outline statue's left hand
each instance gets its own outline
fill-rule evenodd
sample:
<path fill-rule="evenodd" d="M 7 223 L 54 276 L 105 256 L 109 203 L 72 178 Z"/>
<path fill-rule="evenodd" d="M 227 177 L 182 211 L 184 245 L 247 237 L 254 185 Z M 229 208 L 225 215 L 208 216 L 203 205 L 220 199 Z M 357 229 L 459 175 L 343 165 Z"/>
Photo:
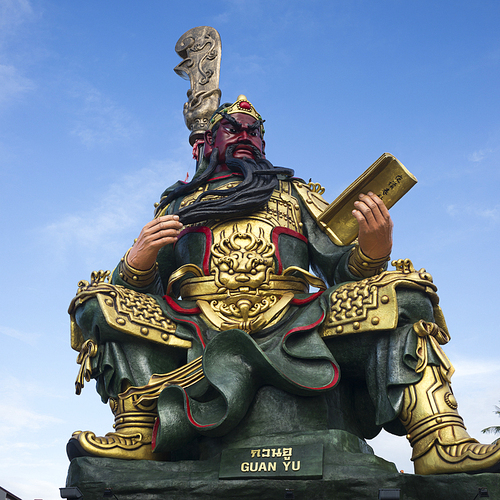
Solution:
<path fill-rule="evenodd" d="M 165 215 L 157 218 L 145 225 L 128 254 L 127 263 L 134 268 L 140 270 L 148 270 L 155 264 L 158 253 L 161 248 L 177 241 L 177 236 L 183 228 L 183 224 L 179 220 L 179 215 Z"/>
<path fill-rule="evenodd" d="M 368 257 L 372 259 L 378 259 L 390 256 L 392 248 L 392 237 L 393 223 L 387 208 L 381 199 L 371 191 L 367 193 L 359 195 L 359 200 L 354 203 L 355 208 L 352 212 L 357 221 L 359 226 L 358 241 L 361 251 Z"/>

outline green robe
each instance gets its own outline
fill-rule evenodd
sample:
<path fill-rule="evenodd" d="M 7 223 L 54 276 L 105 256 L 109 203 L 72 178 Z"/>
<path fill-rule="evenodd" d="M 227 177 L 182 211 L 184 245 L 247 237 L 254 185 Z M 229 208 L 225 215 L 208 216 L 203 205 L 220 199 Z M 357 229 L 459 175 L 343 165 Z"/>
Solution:
<path fill-rule="evenodd" d="M 186 390 L 174 385 L 164 389 L 158 400 L 159 425 L 156 433 L 155 451 L 174 450 L 198 436 L 223 436 L 235 428 L 242 421 L 260 388 L 269 385 L 294 395 L 315 397 L 328 407 L 327 427 L 344 429 L 362 438 L 372 438 L 384 427 L 391 432 L 401 435 L 406 432 L 397 419 L 401 407 L 404 388 L 422 378 L 415 372 L 417 339 L 411 325 L 419 320 L 434 322 L 432 303 L 425 294 L 416 290 L 398 289 L 399 324 L 396 328 L 388 331 L 363 333 L 323 339 L 319 332 L 329 310 L 330 296 L 339 285 L 361 279 L 348 271 L 348 257 L 352 246 L 337 246 L 320 229 L 305 207 L 296 192 L 291 192 L 299 200 L 303 234 L 303 239 L 284 234 L 277 241 L 282 269 L 295 265 L 307 271 L 309 267 L 329 286 L 323 293 L 297 294 L 291 306 L 279 323 L 251 335 L 239 329 L 220 331 L 209 328 L 202 318 L 195 302 L 163 297 L 171 274 L 181 266 L 190 263 L 202 267 L 207 247 L 203 232 L 188 233 L 175 244 L 163 248 L 158 255 L 159 277 L 147 288 L 135 288 L 121 278 L 115 269 L 111 282 L 154 297 L 167 317 L 177 324 L 176 336 L 192 342 L 192 347 L 187 350 L 166 346 L 157 346 L 115 330 L 107 324 L 96 299 L 91 299 L 77 309 L 75 316 L 85 339 L 92 338 L 99 344 L 97 356 L 92 359 L 93 375 L 97 382 L 97 390 L 104 402 L 110 397 L 117 398 L 125 381 L 134 386 L 146 386 L 151 375 L 168 373 L 203 354 L 204 380 Z M 225 177 L 211 184 L 213 188 L 235 179 Z M 177 199 L 167 210 L 173 214 L 183 200 Z M 439 361 L 429 348 L 429 363 L 438 365 Z"/>

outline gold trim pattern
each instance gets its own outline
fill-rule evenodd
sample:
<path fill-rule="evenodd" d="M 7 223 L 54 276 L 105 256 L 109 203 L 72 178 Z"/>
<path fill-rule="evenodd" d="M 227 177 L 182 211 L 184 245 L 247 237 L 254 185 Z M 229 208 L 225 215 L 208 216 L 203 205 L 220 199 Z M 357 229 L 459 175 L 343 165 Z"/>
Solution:
<path fill-rule="evenodd" d="M 210 322 L 222 331 L 237 327 L 249 333 L 256 332 L 272 322 L 288 305 L 293 297 L 293 293 L 289 291 L 290 285 L 301 285 L 299 293 L 307 290 L 307 283 L 304 288 L 304 281 L 276 276 L 274 270 L 275 245 L 266 239 L 263 226 L 258 226 L 258 235 L 253 232 L 251 224 L 247 223 L 244 229 L 235 224 L 223 228 L 211 248 L 211 281 L 204 281 L 205 291 L 191 281 L 183 287 L 183 292 L 187 293 L 186 286 L 191 287 L 193 293 L 201 298 L 196 302 Z M 207 296 L 203 294 L 212 281 L 212 300 L 207 301 Z M 285 294 L 280 289 L 285 288 Z"/>
<path fill-rule="evenodd" d="M 110 406 L 115 417 L 114 431 L 108 433 L 104 436 L 98 436 L 90 431 L 78 431 L 74 432 L 70 441 L 71 448 L 77 452 L 75 456 L 89 455 L 105 458 L 145 460 L 166 460 L 168 455 L 153 453 L 151 445 L 153 428 L 157 417 L 156 401 L 147 401 L 146 404 L 142 403 L 137 396 L 124 397 L 120 394 L 118 400 L 110 399 Z"/>
<path fill-rule="evenodd" d="M 258 113 L 254 107 L 248 100 L 246 96 L 241 94 L 234 103 L 227 107 L 221 110 L 212 116 L 208 128 L 210 131 L 214 126 L 216 124 L 223 119 L 223 115 L 226 114 L 228 115 L 237 113 L 242 114 L 246 114 L 252 117 L 256 120 L 262 120 L 262 116 Z M 261 135 L 264 136 L 264 128 L 263 121 L 260 127 Z"/>
<path fill-rule="evenodd" d="M 97 355 L 98 350 L 98 346 L 93 340 L 89 339 L 90 340 L 85 341 L 81 348 L 76 361 L 80 366 L 75 383 L 75 393 L 80 396 L 81 391 L 84 386 L 84 381 L 89 382 L 91 378 L 92 374 L 91 359 Z"/>
<path fill-rule="evenodd" d="M 418 362 L 415 371 L 418 373 L 422 372 L 427 366 L 428 358 L 428 344 L 430 346 L 441 361 L 441 367 L 442 375 L 446 381 L 451 382 L 451 377 L 455 370 L 448 358 L 440 346 L 449 342 L 450 336 L 448 332 L 439 327 L 436 323 L 432 323 L 421 320 L 413 325 L 413 329 L 417 335 L 417 349 L 416 353 L 418 358 Z"/>
<path fill-rule="evenodd" d="M 155 299 L 147 295 L 136 292 L 123 287 L 116 287 L 116 290 L 106 295 L 99 293 L 97 297 L 107 323 L 122 332 L 139 337 L 161 344 L 184 348 L 190 348 L 192 343 L 175 336 L 176 324 L 170 319 L 166 317 Z"/>
<path fill-rule="evenodd" d="M 245 331 L 250 334 L 258 331 L 278 320 L 280 315 L 286 311 L 290 302 L 295 297 L 293 293 L 289 292 L 284 294 L 280 299 L 275 295 L 262 296 L 256 295 L 239 295 L 230 302 L 227 300 L 213 300 L 209 302 L 202 300 L 198 300 L 197 304 L 210 322 L 222 331 L 237 328 Z"/>
<path fill-rule="evenodd" d="M 307 184 L 307 188 L 308 186 L 310 190 L 315 192 L 319 194 L 321 196 L 324 194 L 325 190 L 325 188 L 319 183 L 313 183 L 311 178 L 309 181 Z"/>
<path fill-rule="evenodd" d="M 182 200 L 179 206 L 182 208 L 186 207 L 192 204 L 197 201 L 201 194 L 211 189 L 208 183 L 200 187 L 192 193 L 186 195 Z M 231 181 L 214 189 L 221 191 L 229 189 L 237 186 L 242 181 L 239 180 L 235 181 Z M 214 200 L 219 199 L 222 197 L 215 194 L 211 194 L 203 198 L 203 200 Z"/>
<path fill-rule="evenodd" d="M 147 385 L 140 387 L 130 387 L 124 392 L 120 394 L 120 398 L 127 398 L 132 396 L 136 398 L 138 403 L 155 400 L 157 399 L 164 388 L 171 385 L 176 385 L 183 388 L 187 388 L 202 380 L 204 376 L 202 365 L 202 356 L 200 356 L 183 366 L 166 374 L 153 374 L 150 379 Z"/>
<path fill-rule="evenodd" d="M 280 181 L 279 188 L 275 190 L 265 207 L 242 220 L 214 220 L 204 221 L 203 225 L 212 231 L 213 241 L 210 250 L 209 276 L 204 276 L 204 272 L 196 265 L 181 266 L 170 278 L 166 293 L 171 295 L 174 283 L 180 281 L 180 294 L 183 300 L 196 301 L 208 322 L 220 329 L 240 328 L 249 333 L 254 332 L 279 320 L 280 316 L 285 313 L 294 294 L 308 293 L 308 283 L 326 289 L 323 282 L 306 271 L 298 268 L 289 268 L 276 275 L 276 250 L 272 235 L 273 228 L 284 227 L 302 235 L 301 212 L 297 197 L 292 196 L 291 182 Z M 204 186 L 182 199 L 181 206 L 185 207 L 195 202 L 209 186 Z M 241 180 L 231 180 L 215 189 L 220 190 L 231 188 L 239 184 Z M 209 197 L 216 200 L 219 195 L 213 194 Z"/>
<path fill-rule="evenodd" d="M 271 241 L 271 232 L 274 226 L 267 221 L 246 221 L 220 223 L 213 229 L 214 241 L 210 249 L 210 276 L 203 276 L 200 268 L 193 265 L 183 266 L 171 276 L 166 293 L 171 293 L 173 284 L 182 279 L 180 294 L 183 300 L 195 301 L 208 321 L 220 330 L 239 328 L 249 333 L 253 333 L 277 321 L 284 314 L 295 294 L 307 293 L 309 284 L 325 289 L 323 282 L 306 271 L 297 267 L 289 267 L 280 275 L 275 274 L 275 245 Z M 195 275 L 186 279 L 187 274 Z M 252 226 L 254 222 L 255 232 Z"/>
<path fill-rule="evenodd" d="M 326 224 L 318 222 L 320 217 L 329 206 L 328 202 L 321 196 L 325 190 L 321 186 L 318 190 L 315 184 L 311 182 L 307 184 L 297 181 L 292 181 L 292 183 L 302 201 L 303 201 L 306 208 L 312 217 L 318 224 L 322 230 L 327 234 L 333 243 L 340 246 L 344 245 L 342 241 L 336 236 L 334 232 L 330 230 Z"/>
<path fill-rule="evenodd" d="M 121 260 L 118 269 L 120 277 L 127 283 L 139 288 L 143 288 L 153 283 L 158 275 L 158 265 L 156 262 L 149 270 L 139 270 L 129 265 L 128 260 L 128 256 L 131 249 L 129 249 Z"/>
<path fill-rule="evenodd" d="M 408 432 L 407 437 L 413 447 L 412 460 L 414 464 L 416 474 L 429 474 L 470 472 L 485 472 L 492 468 L 497 466 L 500 461 L 500 444 L 485 445 L 472 438 L 467 432 L 462 418 L 457 411 L 458 405 L 452 391 L 450 384 L 451 373 L 446 366 L 439 366 L 427 365 L 423 371 L 423 375 L 421 381 L 407 387 L 404 392 L 403 407 L 399 417 Z M 415 330 L 421 330 L 419 325 Z M 424 330 L 429 330 L 428 325 Z"/>
<path fill-rule="evenodd" d="M 203 272 L 197 265 L 193 264 L 187 264 L 182 266 L 175 271 L 171 274 L 167 286 L 166 295 L 172 295 L 172 289 L 174 284 L 178 281 L 184 278 L 186 274 L 191 273 L 197 278 L 203 277 Z M 185 300 L 193 300 L 191 299 L 185 298 Z M 184 297 L 181 292 L 181 296 Z"/>
<path fill-rule="evenodd" d="M 432 276 L 423 269 L 415 271 L 411 262 L 407 259 L 392 262 L 393 266 L 397 267 L 396 271 L 387 271 L 373 277 L 342 285 L 333 292 L 330 299 L 330 310 L 320 332 L 322 336 L 326 337 L 371 331 L 394 329 L 398 322 L 398 312 L 396 290 L 398 286 L 420 290 L 428 295 L 433 305 L 436 321 L 441 329 L 448 334 L 443 314 L 438 304 L 439 299 L 436 293 L 437 288 L 432 282 Z"/>
<path fill-rule="evenodd" d="M 348 267 L 351 273 L 358 277 L 365 278 L 370 277 L 376 274 L 380 274 L 384 269 L 385 263 L 390 259 L 390 255 L 379 259 L 372 259 L 364 254 L 357 244 L 352 250 L 348 262 Z"/>
<path fill-rule="evenodd" d="M 108 269 L 107 271 L 100 270 L 91 272 L 91 282 L 84 280 L 79 281 L 77 293 L 70 303 L 68 310 L 70 317 L 70 332 L 71 348 L 79 352 L 81 349 L 85 341 L 81 330 L 75 320 L 74 314 L 78 306 L 94 296 L 92 290 L 104 283 L 109 283 L 109 278 L 111 273 Z"/>
<path fill-rule="evenodd" d="M 407 438 L 414 449 L 413 460 L 424 454 L 432 445 L 435 438 L 430 440 L 425 440 L 425 447 L 422 440 L 432 434 L 437 430 L 453 425 L 458 426 L 465 430 L 463 420 L 455 409 L 451 409 L 446 402 L 446 397 L 452 393 L 449 380 L 443 379 L 443 371 L 438 367 L 429 365 L 424 372 L 422 380 L 416 384 L 410 385 L 405 389 L 404 404 L 400 417 L 401 421 L 407 430 Z M 414 445 L 421 440 L 418 448 Z M 471 438 L 467 436 L 467 441 Z"/>
<path fill-rule="evenodd" d="M 176 324 L 170 318 L 166 317 L 162 309 L 153 297 L 129 289 L 119 285 L 113 285 L 104 280 L 109 277 L 109 271 L 104 272 L 92 273 L 92 280 L 90 284 L 85 281 L 80 281 L 78 293 L 71 303 L 69 309 L 72 320 L 72 347 L 79 351 L 83 343 L 83 338 L 74 318 L 74 313 L 79 306 L 92 297 L 96 297 L 98 301 L 106 321 L 111 327 L 124 333 L 164 345 L 189 349 L 193 343 L 175 336 Z"/>
<path fill-rule="evenodd" d="M 266 285 L 265 289 L 252 289 L 244 287 L 245 292 L 240 288 L 237 292 L 231 293 L 217 286 L 214 276 L 198 277 L 185 279 L 180 288 L 180 293 L 183 300 L 195 301 L 198 300 L 222 300 L 226 299 L 231 300 L 231 297 L 238 296 L 252 296 L 257 295 L 261 296 L 276 295 L 280 296 L 286 293 L 291 292 L 295 294 L 308 293 L 308 284 L 304 279 L 293 276 L 284 276 L 272 275 L 270 280 Z"/>

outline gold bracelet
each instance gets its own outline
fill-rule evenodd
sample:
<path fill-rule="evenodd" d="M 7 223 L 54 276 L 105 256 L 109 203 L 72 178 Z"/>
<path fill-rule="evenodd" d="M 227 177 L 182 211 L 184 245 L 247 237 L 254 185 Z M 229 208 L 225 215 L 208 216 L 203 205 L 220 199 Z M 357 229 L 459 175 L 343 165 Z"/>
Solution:
<path fill-rule="evenodd" d="M 153 283 L 158 275 L 158 265 L 156 262 L 149 270 L 139 270 L 129 265 L 127 258 L 131 249 L 129 249 L 121 260 L 118 269 L 120 277 L 127 283 L 139 288 L 143 288 Z"/>
<path fill-rule="evenodd" d="M 356 276 L 363 278 L 371 277 L 384 271 L 385 263 L 390 259 L 390 255 L 377 259 L 371 259 L 363 253 L 357 244 L 352 250 L 349 257 L 348 266 L 349 271 Z"/>

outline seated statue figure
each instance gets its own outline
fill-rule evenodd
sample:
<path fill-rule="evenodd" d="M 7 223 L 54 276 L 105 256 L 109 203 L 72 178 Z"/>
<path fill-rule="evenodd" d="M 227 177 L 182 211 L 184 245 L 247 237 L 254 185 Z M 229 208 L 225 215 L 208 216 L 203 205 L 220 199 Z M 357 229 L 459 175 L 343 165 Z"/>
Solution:
<path fill-rule="evenodd" d="M 371 191 L 360 195 L 352 210 L 360 228 L 356 245 L 337 246 L 318 224 L 318 186 L 295 178 L 293 170 L 273 166 L 265 157 L 263 120 L 245 96 L 239 96 L 236 102 L 220 106 L 209 123 L 201 164 L 191 182 L 178 182 L 163 193 L 153 220 L 146 225 L 113 272 L 93 272 L 91 283 L 80 281 L 78 293 L 70 305 L 72 345 L 79 353 L 77 361 L 81 365 L 76 384 L 77 394 L 92 377 L 103 402 L 109 402 L 115 418 L 114 431 L 100 437 L 89 431 L 74 433 L 67 446 L 68 457 L 89 456 L 128 459 L 169 460 L 204 457 L 199 442 L 220 443 L 247 423 L 252 410 L 264 398 L 268 404 L 303 404 L 311 428 L 341 429 L 363 439 L 375 437 L 382 428 L 397 435 L 406 434 L 412 448 L 416 474 L 500 471 L 500 445 L 481 445 L 467 433 L 449 383 L 454 369 L 441 347 L 450 338 L 431 276 L 423 269 L 416 271 L 409 260 L 394 261 L 396 271 L 386 271 L 392 247 L 392 222 L 385 204 Z M 260 412 L 251 425 L 259 432 L 256 421 L 269 416 L 281 428 L 294 428 L 282 407 Z"/>

